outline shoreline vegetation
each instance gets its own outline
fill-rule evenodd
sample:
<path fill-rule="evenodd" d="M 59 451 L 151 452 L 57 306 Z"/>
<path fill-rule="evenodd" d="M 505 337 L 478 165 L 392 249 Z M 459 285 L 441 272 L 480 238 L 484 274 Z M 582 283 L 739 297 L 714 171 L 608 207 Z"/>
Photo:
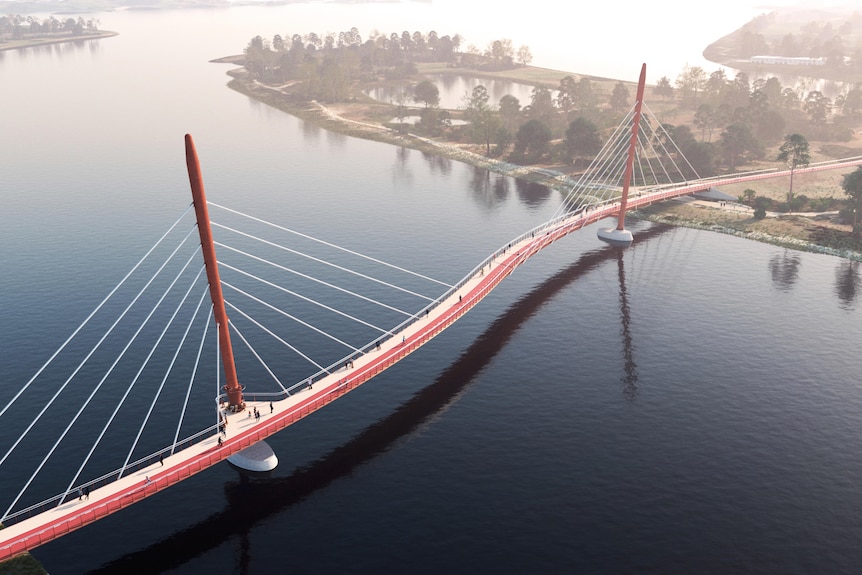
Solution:
<path fill-rule="evenodd" d="M 575 183 L 578 175 L 571 165 L 549 164 L 521 165 L 485 154 L 482 146 L 441 137 L 429 137 L 396 129 L 391 123 L 396 108 L 394 104 L 372 99 L 366 92 L 375 85 L 362 84 L 353 89 L 349 101 L 330 104 L 300 98 L 290 90 L 292 83 L 276 85 L 259 82 L 244 69 L 245 55 L 234 55 L 211 61 L 239 66 L 226 72 L 231 77 L 228 87 L 249 97 L 326 129 L 346 135 L 392 144 L 459 161 L 497 173 L 544 185 L 564 195 Z M 754 218 L 754 208 L 742 204 L 696 201 L 686 198 L 640 209 L 634 216 L 652 221 L 719 232 L 774 245 L 862 261 L 862 242 L 851 234 L 851 227 L 837 222 L 837 210 L 788 214 L 769 212 L 765 218 Z M 566 72 L 527 66 L 491 73 L 436 64 L 421 64 L 411 83 L 429 75 L 447 74 L 496 79 L 551 88 L 558 86 L 561 79 L 573 75 Z M 840 193 L 841 174 L 826 172 L 797 178 L 795 188 L 810 195 L 833 198 Z M 822 145 L 815 161 L 836 157 L 862 155 L 862 139 L 855 138 L 849 145 L 836 146 Z M 779 198 L 786 193 L 786 181 L 769 185 L 758 193 Z M 740 171 L 783 165 L 775 161 L 756 161 L 739 167 Z M 610 79 L 590 77 L 597 84 L 611 87 L 619 81 Z M 742 196 L 742 187 L 725 191 Z M 662 107 L 647 95 L 648 105 Z"/>
<path fill-rule="evenodd" d="M 354 78 L 340 98 L 314 98 L 299 87 L 303 81 L 262 76 L 250 52 L 257 39 L 263 52 L 269 51 L 268 41 L 256 37 L 243 54 L 212 60 L 238 66 L 228 71 L 230 89 L 331 131 L 417 150 L 549 187 L 563 195 L 572 187 L 589 161 L 590 153 L 566 157 L 558 151 L 571 142 L 562 140 L 559 126 L 547 145 L 557 147 L 539 158 L 526 158 L 491 150 L 492 136 L 486 133 L 483 143 L 463 129 L 423 129 L 424 115 L 431 110 L 440 126 L 442 117 L 477 121 L 477 114 L 493 115 L 495 104 L 480 100 L 476 109 L 466 102 L 471 95 L 465 94 L 465 109 L 441 110 L 425 102 L 424 110 L 414 95 L 410 106 L 406 86 L 417 86 L 430 76 L 448 75 L 499 80 L 534 86 L 534 101 L 521 109 L 521 113 L 536 109 L 536 92 L 560 91 L 567 81 L 587 86 L 593 101 L 584 115 L 604 129 L 608 124 L 607 111 L 614 106 L 614 94 L 621 91 L 624 104 L 635 83 L 529 66 L 529 48 L 519 48 L 517 66 L 510 54 L 507 66 L 482 65 L 483 55 L 474 49 L 442 62 L 412 61 L 412 70 L 395 78 L 379 76 Z M 797 249 L 827 253 L 862 261 L 862 239 L 839 219 L 837 207 L 843 204 L 840 173 L 825 172 L 821 175 L 798 177 L 794 187 L 807 205 L 776 207 L 786 190 L 786 182 L 758 183 L 757 198 L 769 211 L 765 217 L 755 217 L 754 189 L 725 189 L 721 191 L 740 197 L 739 204 L 683 200 L 652 206 L 633 214 L 650 220 L 722 232 Z M 685 68 L 676 79 L 676 90 L 666 76 L 647 89 L 646 102 L 664 124 L 682 124 L 683 135 L 719 159 L 712 133 L 722 128 L 701 117 L 705 105 L 696 103 L 707 101 L 711 81 L 724 85 L 750 84 L 744 71 L 732 80 L 717 72 L 708 76 L 704 70 Z M 809 127 L 824 134 L 815 144 L 810 162 L 862 154 L 862 122 L 857 114 L 841 114 L 842 126 L 836 120 Z M 62 30 L 67 22 L 49 20 L 60 24 L 60 31 L 20 34 L 17 39 L 0 38 L 0 51 L 111 37 L 118 32 L 96 30 L 97 23 L 77 21 L 78 29 L 71 34 Z M 769 18 L 760 16 L 734 32 L 708 45 L 704 57 L 736 68 L 740 43 L 777 20 L 774 12 Z M 774 159 L 777 147 L 775 135 L 769 148 L 745 150 L 729 161 L 711 160 L 706 175 L 784 166 Z M 401 102 L 381 102 L 367 95 L 370 90 L 382 86 L 402 86 Z M 422 115 L 419 126 L 404 123 L 404 115 Z M 770 82 L 754 82 L 753 94 L 766 91 Z M 787 88 L 781 93 L 798 92 L 797 109 L 802 109 L 803 91 Z M 484 55 L 488 59 L 501 42 L 497 40 Z M 802 121 L 790 118 L 794 129 L 800 129 Z M 841 128 L 840 144 L 835 143 L 836 128 Z M 610 106 L 599 101 L 611 93 Z M 503 148 L 512 149 L 512 133 Z M 772 69 L 777 73 L 786 73 L 785 66 Z M 701 129 L 700 135 L 684 124 Z M 786 117 L 789 108 L 779 108 Z M 558 100 L 549 105 L 562 107 Z"/>
<path fill-rule="evenodd" d="M 0 42 L 0 51 L 14 50 L 68 43 L 72 43 L 91 40 L 96 40 L 115 36 L 120 33 L 113 31 L 104 31 L 100 30 L 92 33 L 84 33 L 80 35 L 61 35 L 41 36 L 24 39 L 4 41 Z"/>
<path fill-rule="evenodd" d="M 117 32 L 99 30 L 100 20 L 91 18 L 86 20 L 81 16 L 75 18 L 70 15 L 58 18 L 53 15 L 43 19 L 38 18 L 31 15 L 26 16 L 19 14 L 0 15 L 0 51 L 16 50 L 99 39 L 117 35 Z"/>

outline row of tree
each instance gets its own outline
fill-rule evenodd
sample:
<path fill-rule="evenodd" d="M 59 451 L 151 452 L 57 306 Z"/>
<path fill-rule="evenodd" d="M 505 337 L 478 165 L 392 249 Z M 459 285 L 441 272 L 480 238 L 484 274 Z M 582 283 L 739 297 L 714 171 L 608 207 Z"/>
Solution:
<path fill-rule="evenodd" d="M 304 96 L 330 102 L 348 97 L 347 89 L 354 80 L 371 81 L 382 77 L 388 79 L 402 79 L 416 73 L 416 64 L 420 62 L 442 62 L 449 65 L 481 69 L 498 70 L 530 64 L 532 56 L 528 47 L 522 46 L 516 51 L 509 39 L 494 40 L 483 52 L 471 45 L 465 52 L 459 51 L 463 41 L 459 34 L 439 36 L 436 31 L 430 31 L 427 35 L 417 31 L 387 34 L 375 31 L 364 41 L 356 27 L 346 31 L 321 35 L 310 33 L 305 35 L 293 34 L 289 38 L 276 35 L 270 40 L 257 36 L 251 40 L 245 50 L 245 67 L 253 77 L 263 82 L 284 82 L 299 80 L 304 82 Z"/>
<path fill-rule="evenodd" d="M 80 35 L 97 31 L 100 23 L 98 19 L 85 20 L 80 16 L 76 19 L 71 17 L 64 19 L 57 19 L 53 15 L 41 20 L 35 16 L 8 15 L 0 17 L 0 41 L 17 40 L 35 36 L 58 35 Z"/>
<path fill-rule="evenodd" d="M 775 77 L 751 81 L 744 72 L 729 79 L 721 69 L 708 75 L 702 68 L 686 66 L 673 83 L 664 76 L 652 90 L 655 96 L 664 100 L 665 115 L 685 114 L 692 123 L 675 125 L 667 122 L 663 127 L 699 176 L 710 176 L 753 159 L 764 159 L 767 147 L 779 143 L 786 134 L 805 134 L 818 139 L 849 139 L 854 124 L 862 115 L 862 89 L 856 85 L 832 101 L 817 90 L 805 91 L 804 86 L 786 87 Z M 518 163 L 588 163 L 631 105 L 630 87 L 619 81 L 609 89 L 587 77 L 565 76 L 556 88 L 535 86 L 529 102 L 522 103 L 513 95 L 505 95 L 497 102 L 492 102 L 487 89 L 480 85 L 464 97 L 460 110 L 440 110 L 438 89 L 430 80 L 421 80 L 394 101 L 403 129 L 412 103 L 420 105 L 420 122 L 409 129 L 428 135 L 471 141 L 481 146 L 487 156 L 505 157 Z M 312 35 L 293 37 L 289 48 L 277 36 L 271 44 L 256 36 L 246 49 L 248 72 L 259 79 L 296 80 L 296 90 L 303 97 L 333 102 L 349 98 L 351 85 L 357 81 L 378 79 L 387 70 L 400 69 L 409 74 L 417 59 L 436 58 L 445 52 L 453 61 L 462 61 L 464 54 L 448 52 L 462 43 L 443 42 L 443 51 L 437 34 L 375 34 L 364 42 L 355 28 L 348 32 L 322 38 Z M 511 49 L 511 42 L 492 43 L 484 54 L 473 54 L 475 66 L 499 66 Z M 467 120 L 467 126 L 453 126 L 453 116 Z"/>

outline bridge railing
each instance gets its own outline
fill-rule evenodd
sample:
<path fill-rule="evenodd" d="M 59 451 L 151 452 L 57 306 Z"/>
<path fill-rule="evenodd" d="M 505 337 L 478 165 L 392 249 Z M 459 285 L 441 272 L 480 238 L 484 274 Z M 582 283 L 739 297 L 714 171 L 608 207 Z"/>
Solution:
<path fill-rule="evenodd" d="M 62 493 L 18 511 L 5 516 L 2 521 L 6 525 L 11 525 L 58 506 L 79 496 L 79 493 L 86 493 L 114 482 L 124 476 L 149 466 L 175 451 L 179 451 L 197 443 L 211 436 L 219 431 L 219 425 L 213 425 L 190 436 L 170 446 L 141 458 L 129 464 L 124 468 L 116 469 L 93 480 L 77 485 L 67 492 Z"/>

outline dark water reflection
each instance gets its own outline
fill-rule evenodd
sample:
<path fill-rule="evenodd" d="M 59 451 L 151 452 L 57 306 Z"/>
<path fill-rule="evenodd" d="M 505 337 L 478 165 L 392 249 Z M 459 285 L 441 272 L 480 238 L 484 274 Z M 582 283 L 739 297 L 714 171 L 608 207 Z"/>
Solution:
<path fill-rule="evenodd" d="M 844 309 L 853 310 L 860 287 L 859 262 L 845 260 L 841 260 L 838 265 L 835 271 L 835 284 L 834 291 L 839 300 L 840 306 Z"/>
<path fill-rule="evenodd" d="M 520 180 L 516 180 L 515 183 L 517 194 L 523 205 L 529 208 L 537 208 L 542 206 L 551 198 L 553 194 L 552 190 L 548 187 L 537 183 Z"/>
<path fill-rule="evenodd" d="M 798 278 L 801 259 L 798 253 L 785 249 L 781 255 L 773 255 L 769 261 L 769 269 L 774 286 L 781 291 L 788 291 L 792 289 Z"/>
<path fill-rule="evenodd" d="M 432 173 L 437 173 L 443 175 L 451 174 L 453 161 L 449 158 L 429 153 L 422 151 L 422 158 L 426 161 L 430 168 Z"/>
<path fill-rule="evenodd" d="M 386 417 L 366 428 L 353 439 L 285 477 L 237 471 L 238 479 L 223 486 L 227 505 L 224 509 L 155 544 L 119 558 L 91 571 L 91 575 L 121 574 L 133 571 L 153 573 L 175 569 L 238 536 L 239 558 L 235 559 L 237 573 L 248 573 L 252 552 L 250 537 L 258 525 L 325 489 L 336 480 L 350 475 L 355 469 L 394 446 L 398 440 L 415 432 L 451 405 L 512 339 L 523 325 L 547 303 L 573 282 L 604 263 L 617 258 L 620 275 L 620 307 L 623 317 L 626 369 L 624 395 L 631 400 L 637 394 L 634 364 L 630 359 L 632 347 L 628 330 L 629 315 L 625 295 L 625 274 L 622 266 L 623 250 L 608 246 L 584 254 L 576 261 L 522 297 L 491 324 L 460 357 L 440 374 L 431 385 L 421 390 Z M 670 230 L 670 226 L 655 226 L 637 236 L 636 242 L 646 242 Z"/>

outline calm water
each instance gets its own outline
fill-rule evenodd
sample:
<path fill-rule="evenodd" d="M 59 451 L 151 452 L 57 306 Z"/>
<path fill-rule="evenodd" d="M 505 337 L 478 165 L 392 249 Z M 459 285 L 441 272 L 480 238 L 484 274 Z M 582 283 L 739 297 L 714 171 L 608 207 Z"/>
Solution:
<path fill-rule="evenodd" d="M 862 559 L 860 424 L 862 397 L 853 345 L 862 334 L 858 313 L 859 269 L 837 258 L 798 253 L 716 234 L 635 224 L 639 241 L 623 254 L 602 246 L 589 229 L 554 245 L 519 269 L 475 309 L 438 338 L 366 386 L 269 440 L 282 464 L 268 476 L 248 478 L 224 464 L 35 552 L 51 573 L 442 573 L 509 572 L 582 573 L 853 573 Z M 20 386 L 189 203 L 181 136 L 195 135 L 210 199 L 447 280 L 455 280 L 496 247 L 550 216 L 560 198 L 550 191 L 420 153 L 329 134 L 226 90 L 225 68 L 206 61 L 234 51 L 271 19 L 263 8 L 225 11 L 104 14 L 102 26 L 125 31 L 110 41 L 0 55 L 2 90 L 0 285 L 2 384 L 9 395 Z M 223 34 L 219 40 L 152 42 L 154 30 L 196 30 L 204 25 Z M 21 480 L 23 470 L 3 468 L 1 488 Z"/>

